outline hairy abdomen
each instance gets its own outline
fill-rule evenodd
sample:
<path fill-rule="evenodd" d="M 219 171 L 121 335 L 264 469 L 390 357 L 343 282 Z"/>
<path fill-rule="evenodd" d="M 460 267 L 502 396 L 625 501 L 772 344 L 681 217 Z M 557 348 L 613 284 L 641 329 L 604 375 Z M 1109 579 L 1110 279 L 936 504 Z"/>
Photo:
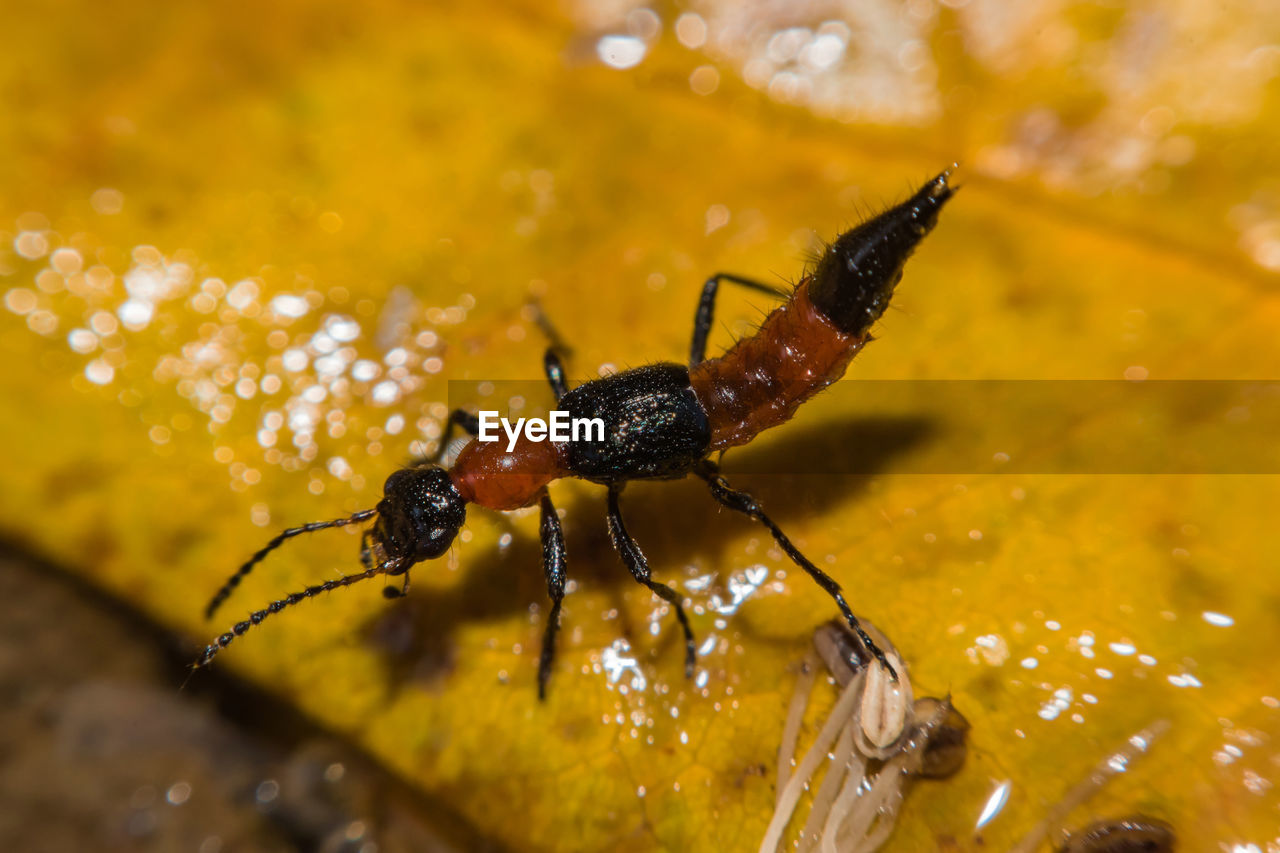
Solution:
<path fill-rule="evenodd" d="M 711 450 L 721 450 L 750 441 L 759 432 L 789 420 L 800 405 L 843 375 L 849 362 L 869 338 L 869 330 L 887 308 L 907 260 L 923 237 L 933 228 L 940 210 L 953 193 L 949 170 L 937 175 L 908 199 L 844 233 L 824 249 L 812 273 L 801 281 L 789 301 L 769 315 L 755 335 L 740 341 L 723 356 L 692 367 L 690 383 L 706 411 L 712 435 Z"/>
<path fill-rule="evenodd" d="M 770 313 L 754 336 L 741 340 L 721 357 L 702 362 L 690 369 L 691 385 L 706 412 L 711 431 L 712 452 L 747 443 L 759 432 L 788 421 L 800 405 L 843 375 L 850 361 L 866 341 L 868 335 L 843 333 L 817 310 L 808 297 L 809 278 L 804 279 L 787 303 Z"/>

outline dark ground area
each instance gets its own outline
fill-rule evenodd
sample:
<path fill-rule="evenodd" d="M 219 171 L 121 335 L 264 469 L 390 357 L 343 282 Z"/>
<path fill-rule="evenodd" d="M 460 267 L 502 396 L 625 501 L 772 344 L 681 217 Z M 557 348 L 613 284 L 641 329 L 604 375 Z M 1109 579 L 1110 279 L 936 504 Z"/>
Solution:
<path fill-rule="evenodd" d="M 13 550 L 0 548 L 0 851 L 191 851 L 201 853 L 304 850 L 349 853 L 469 850 L 488 847 L 476 834 L 286 705 L 218 671 L 204 673 L 180 690 L 193 649 L 136 613 L 90 589 L 66 573 Z"/>

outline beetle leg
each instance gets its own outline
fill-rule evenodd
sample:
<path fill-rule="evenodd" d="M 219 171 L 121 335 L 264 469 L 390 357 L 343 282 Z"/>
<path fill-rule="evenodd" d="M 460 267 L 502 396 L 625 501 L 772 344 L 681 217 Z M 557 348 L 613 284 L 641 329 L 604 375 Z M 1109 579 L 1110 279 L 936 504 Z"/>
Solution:
<path fill-rule="evenodd" d="M 553 346 L 547 349 L 544 355 L 544 370 L 558 402 L 569 390 L 564 375 L 563 365 L 555 347 Z"/>
<path fill-rule="evenodd" d="M 714 307 L 720 282 L 725 281 L 787 300 L 791 294 L 785 290 L 747 278 L 727 273 L 717 273 L 705 281 L 695 314 L 694 330 L 691 344 L 690 367 L 695 366 L 705 360 L 705 353 L 714 313 Z"/>
<path fill-rule="evenodd" d="M 552 605 L 545 629 L 539 664 L 538 679 L 539 700 L 545 699 L 546 688 L 555 654 L 555 639 L 559 629 L 561 605 L 565 593 L 566 575 L 566 550 L 559 518 L 548 494 L 544 489 L 541 499 L 541 523 L 540 528 L 543 553 L 543 568 Z"/>
<path fill-rule="evenodd" d="M 635 579 L 672 606 L 683 631 L 686 643 L 686 677 L 692 677 L 695 667 L 695 645 L 692 631 L 680 597 L 670 586 L 652 580 L 647 560 L 638 545 L 626 530 L 619 507 L 619 496 L 623 487 L 620 483 L 610 484 L 608 495 L 608 525 L 612 542 Z"/>
<path fill-rule="evenodd" d="M 478 416 L 463 409 L 459 408 L 452 411 L 446 423 L 436 451 L 434 455 L 417 463 L 418 467 L 440 464 L 448 450 L 456 427 L 461 427 L 471 436 L 479 436 L 480 426 Z"/>
<path fill-rule="evenodd" d="M 713 466 L 707 465 L 694 471 L 707 482 L 714 498 L 724 506 L 758 521 L 768 529 L 779 546 L 795 564 L 802 568 L 830 595 L 834 598 L 848 624 L 857 635 L 866 649 L 889 673 L 893 680 L 897 681 L 897 674 L 883 652 L 875 643 L 862 627 L 845 600 L 841 587 L 837 582 L 807 559 L 772 520 L 764 512 L 756 500 L 748 493 L 733 489 Z"/>

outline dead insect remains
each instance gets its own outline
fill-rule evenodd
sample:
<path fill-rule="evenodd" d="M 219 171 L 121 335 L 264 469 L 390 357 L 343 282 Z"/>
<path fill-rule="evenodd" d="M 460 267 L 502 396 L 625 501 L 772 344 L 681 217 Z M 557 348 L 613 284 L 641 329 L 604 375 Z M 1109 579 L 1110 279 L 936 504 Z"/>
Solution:
<path fill-rule="evenodd" d="M 851 360 L 871 338 L 870 329 L 886 309 L 910 255 L 935 224 L 942 207 L 954 193 L 950 169 L 933 178 L 906 201 L 844 233 L 826 248 L 811 271 L 789 293 L 747 278 L 721 273 L 706 280 L 698 301 L 688 365 L 660 362 L 569 387 L 555 347 L 546 352 L 543 366 L 559 407 L 575 419 L 601 419 L 605 440 L 535 441 L 524 435 L 509 448 L 502 442 L 469 442 L 447 470 L 433 459 L 396 471 L 386 481 L 382 500 L 374 507 L 340 519 L 285 529 L 239 568 L 210 600 L 205 613 L 211 617 L 237 586 L 267 554 L 298 534 L 373 521 L 361 540 L 361 572 L 310 586 L 253 612 L 207 646 L 196 666 L 208 665 L 219 652 L 268 616 L 316 595 L 381 575 L 404 578 L 401 591 L 387 590 L 392 597 L 407 593 L 411 567 L 444 554 L 463 525 L 469 503 L 500 512 L 540 505 L 544 572 L 552 604 L 544 633 L 538 673 L 539 696 L 544 696 L 553 661 L 567 574 L 566 542 L 547 485 L 563 477 L 576 477 L 607 486 L 607 524 L 612 543 L 632 576 L 671 606 L 684 634 L 686 675 L 694 673 L 695 639 L 677 591 L 653 578 L 646 557 L 624 523 L 619 498 L 631 480 L 702 478 L 715 501 L 764 525 L 783 552 L 831 596 L 865 651 L 884 669 L 872 678 L 897 686 L 898 671 L 853 615 L 839 584 L 805 557 L 749 494 L 732 488 L 710 458 L 792 418 L 799 406 L 842 376 Z M 785 302 L 766 317 L 755 334 L 739 341 L 719 358 L 704 358 L 719 285 L 725 281 L 784 298 Z M 900 727 L 903 697 L 888 689 L 864 708 L 869 739 L 883 740 Z M 448 423 L 478 435 L 478 417 L 456 409 Z"/>
<path fill-rule="evenodd" d="M 820 770 L 825 769 L 794 847 L 797 851 L 823 850 L 869 853 L 879 849 L 891 835 L 913 778 L 943 779 L 958 771 L 965 758 L 968 723 L 951 705 L 950 700 L 927 697 L 912 701 L 911 681 L 896 649 L 872 624 L 863 625 L 895 666 L 900 676 L 895 683 L 882 674 L 842 622 L 832 621 L 818 628 L 813 637 L 817 655 L 805 659 L 788 714 L 779 751 L 776 808 L 759 850 L 764 853 L 790 848 L 783 842 L 787 827 L 804 794 Z M 820 659 L 841 689 L 839 697 L 807 752 L 795 759 L 797 740 Z"/>

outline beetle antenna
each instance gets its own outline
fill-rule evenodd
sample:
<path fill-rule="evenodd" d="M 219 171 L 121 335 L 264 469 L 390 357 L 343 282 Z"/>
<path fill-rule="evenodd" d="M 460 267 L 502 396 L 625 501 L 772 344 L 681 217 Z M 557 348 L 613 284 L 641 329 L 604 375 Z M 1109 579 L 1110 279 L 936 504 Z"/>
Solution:
<path fill-rule="evenodd" d="M 268 616 L 321 593 L 344 587 L 375 576 L 387 570 L 387 564 L 380 564 L 357 574 L 345 576 L 308 587 L 302 591 L 273 602 L 265 608 L 251 613 L 249 618 L 234 625 L 231 630 L 223 634 L 206 647 L 201 657 L 193 666 L 192 670 L 207 666 L 218 652 L 227 647 L 237 636 L 241 636 L 251 627 L 258 624 Z M 342 522 L 330 522 L 328 526 L 338 525 Z"/>
<path fill-rule="evenodd" d="M 330 521 L 309 523 L 299 527 L 287 529 L 279 534 L 255 554 L 234 573 L 230 577 L 206 605 L 205 614 L 206 619 L 211 618 L 215 612 L 239 584 L 268 553 L 282 545 L 287 539 L 303 534 L 329 528 L 345 526 L 365 521 L 377 514 L 376 508 L 360 511 L 348 517 Z"/>

